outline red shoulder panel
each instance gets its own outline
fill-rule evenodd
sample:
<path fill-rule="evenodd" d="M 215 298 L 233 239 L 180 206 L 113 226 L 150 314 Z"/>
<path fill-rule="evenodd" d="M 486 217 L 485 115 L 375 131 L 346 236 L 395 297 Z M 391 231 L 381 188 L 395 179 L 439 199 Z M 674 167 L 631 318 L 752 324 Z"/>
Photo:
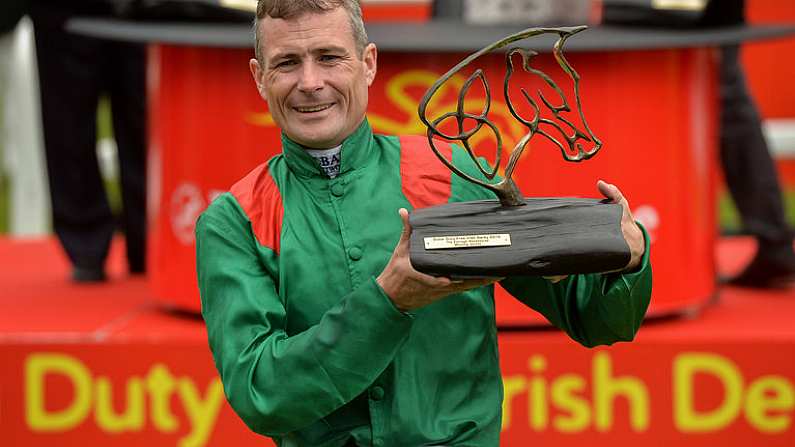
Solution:
<path fill-rule="evenodd" d="M 231 187 L 230 192 L 236 199 L 250 220 L 255 238 L 262 245 L 272 249 L 278 255 L 280 248 L 280 240 L 284 211 L 283 204 L 279 189 L 269 171 L 267 163 L 263 163 Z"/>
<path fill-rule="evenodd" d="M 437 157 L 433 152 L 426 137 L 418 136 L 400 136 L 401 152 L 401 162 L 400 171 L 402 182 L 402 192 L 414 209 L 447 203 L 451 194 L 451 172 Z M 452 161 L 452 149 L 449 143 L 434 139 L 435 146 L 448 161 Z"/>

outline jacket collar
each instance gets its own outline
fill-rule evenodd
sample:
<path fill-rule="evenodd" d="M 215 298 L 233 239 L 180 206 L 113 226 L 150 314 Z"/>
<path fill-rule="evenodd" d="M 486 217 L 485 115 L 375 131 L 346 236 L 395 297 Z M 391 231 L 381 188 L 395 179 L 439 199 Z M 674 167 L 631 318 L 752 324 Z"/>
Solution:
<path fill-rule="evenodd" d="M 343 141 L 341 151 L 340 172 L 339 177 L 350 171 L 364 167 L 371 160 L 373 148 L 373 135 L 367 119 L 364 119 L 361 125 Z M 306 152 L 306 148 L 290 139 L 286 134 L 282 131 L 282 149 L 288 167 L 298 175 L 309 177 L 326 177 L 316 160 Z"/>

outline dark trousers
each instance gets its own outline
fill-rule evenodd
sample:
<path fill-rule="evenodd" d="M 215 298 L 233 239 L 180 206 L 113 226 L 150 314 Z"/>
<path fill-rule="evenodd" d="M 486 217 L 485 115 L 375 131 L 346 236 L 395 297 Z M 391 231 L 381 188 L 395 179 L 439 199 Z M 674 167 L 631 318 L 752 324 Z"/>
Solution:
<path fill-rule="evenodd" d="M 720 87 L 721 111 L 720 154 L 727 185 L 741 217 L 745 230 L 756 237 L 764 245 L 790 246 L 792 242 L 792 234 L 785 217 L 781 191 L 776 169 L 762 132 L 760 116 L 749 94 L 744 74 L 739 59 L 739 49 L 736 45 L 722 48 L 722 59 L 720 69 L 721 82 Z"/>
<path fill-rule="evenodd" d="M 131 271 L 143 271 L 145 266 L 145 178 L 146 117 L 145 112 L 145 49 L 141 45 L 90 38 L 66 32 L 63 27 L 70 14 L 48 5 L 34 8 L 31 16 L 34 22 L 39 73 L 46 158 L 52 203 L 54 229 L 73 265 L 85 268 L 101 268 L 104 264 L 112 237 L 118 225 L 126 235 L 127 257 Z M 111 103 L 114 135 L 118 146 L 121 190 L 123 211 L 118 221 L 113 216 L 105 192 L 96 155 L 96 112 L 99 96 L 107 94 Z"/>

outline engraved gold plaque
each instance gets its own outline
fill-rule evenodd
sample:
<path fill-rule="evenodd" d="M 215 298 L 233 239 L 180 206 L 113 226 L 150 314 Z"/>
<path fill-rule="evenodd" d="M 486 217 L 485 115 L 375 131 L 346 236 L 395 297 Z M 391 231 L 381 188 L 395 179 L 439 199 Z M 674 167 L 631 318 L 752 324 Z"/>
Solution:
<path fill-rule="evenodd" d="M 479 235 L 465 235 L 447 236 L 425 237 L 424 240 L 425 249 L 429 250 L 438 249 L 451 249 L 462 248 L 511 246 L 510 234 L 481 234 Z"/>

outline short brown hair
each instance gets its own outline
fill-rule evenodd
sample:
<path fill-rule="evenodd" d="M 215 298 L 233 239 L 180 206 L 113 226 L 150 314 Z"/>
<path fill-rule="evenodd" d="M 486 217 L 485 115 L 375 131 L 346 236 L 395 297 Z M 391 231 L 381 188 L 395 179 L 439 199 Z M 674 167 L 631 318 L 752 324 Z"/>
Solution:
<path fill-rule="evenodd" d="M 366 31 L 363 22 L 361 9 L 359 0 L 258 0 L 254 29 L 255 39 L 255 52 L 257 60 L 263 63 L 260 37 L 259 32 L 259 21 L 267 16 L 276 19 L 289 19 L 300 16 L 306 13 L 321 13 L 331 11 L 340 7 L 344 8 L 347 12 L 357 51 L 361 57 L 368 42 Z"/>

